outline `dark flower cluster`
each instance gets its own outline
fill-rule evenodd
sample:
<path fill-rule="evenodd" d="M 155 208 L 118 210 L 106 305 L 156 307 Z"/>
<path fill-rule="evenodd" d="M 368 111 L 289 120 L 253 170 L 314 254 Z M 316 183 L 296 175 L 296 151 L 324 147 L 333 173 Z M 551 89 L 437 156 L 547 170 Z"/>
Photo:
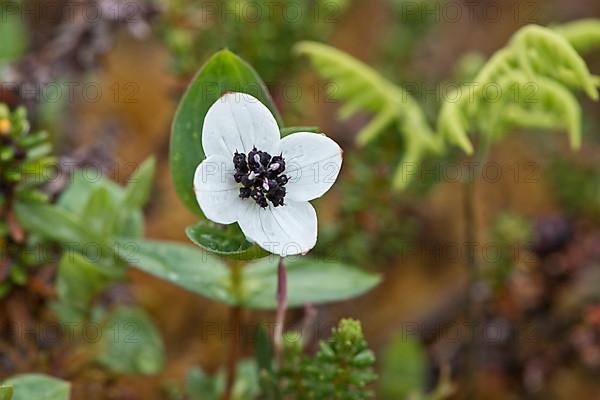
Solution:
<path fill-rule="evenodd" d="M 286 190 L 285 186 L 289 179 L 287 175 L 283 174 L 285 170 L 285 162 L 282 156 L 271 156 L 269 153 L 258 150 L 254 147 L 248 154 L 236 152 L 233 157 L 233 161 L 235 169 L 234 178 L 236 182 L 242 185 L 239 196 L 244 199 L 249 198 L 253 198 L 260 207 L 266 208 L 269 200 L 275 207 L 284 205 L 284 199 L 286 194 Z"/>

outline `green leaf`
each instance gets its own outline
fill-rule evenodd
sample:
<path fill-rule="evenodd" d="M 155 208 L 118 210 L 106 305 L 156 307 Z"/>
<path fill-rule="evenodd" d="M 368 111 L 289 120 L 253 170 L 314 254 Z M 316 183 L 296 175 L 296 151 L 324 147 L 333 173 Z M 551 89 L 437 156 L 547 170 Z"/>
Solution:
<path fill-rule="evenodd" d="M 244 236 L 235 225 L 230 225 L 225 229 L 221 229 L 203 222 L 198 222 L 197 224 L 186 228 L 186 234 L 191 241 L 203 249 L 212 253 L 229 257 L 238 260 L 243 260 L 260 258 L 266 256 L 268 253 L 258 246 L 247 241 Z"/>
<path fill-rule="evenodd" d="M 13 388 L 10 386 L 0 386 L 0 400 L 11 400 L 13 396 Z"/>
<path fill-rule="evenodd" d="M 112 221 L 115 210 L 110 194 L 106 188 L 102 187 L 99 187 L 92 191 L 81 217 L 92 231 L 101 234 L 108 234 L 107 230 L 109 221 Z"/>
<path fill-rule="evenodd" d="M 58 298 L 58 302 L 54 307 L 63 321 L 71 321 L 75 317 L 79 320 L 85 318 L 85 315 L 95 296 L 105 289 L 107 286 L 113 282 L 125 279 L 125 269 L 120 269 L 105 267 L 98 263 L 92 262 L 81 255 L 72 251 L 62 256 L 58 269 L 56 281 L 56 287 Z"/>
<path fill-rule="evenodd" d="M 103 189 L 107 191 L 110 195 L 110 202 L 105 204 L 106 208 L 104 212 L 111 217 L 106 219 L 106 227 L 110 228 L 108 234 L 115 236 L 130 237 L 140 238 L 143 233 L 143 216 L 141 210 L 137 208 L 128 208 L 118 207 L 119 204 L 123 204 L 126 190 L 117 184 L 101 176 L 97 176 L 98 171 L 77 170 L 71 177 L 71 182 L 65 191 L 60 195 L 57 205 L 69 211 L 80 219 L 87 220 L 86 209 L 90 201 L 90 197 L 98 190 Z M 108 233 L 102 232 L 103 235 Z"/>
<path fill-rule="evenodd" d="M 19 164 L 16 170 L 25 171 L 34 171 L 37 173 L 30 174 L 24 173 L 22 183 L 31 186 L 41 185 L 54 177 L 50 174 L 41 172 L 51 170 L 56 164 L 56 158 L 53 156 L 47 156 L 39 159 L 27 161 Z"/>
<path fill-rule="evenodd" d="M 156 161 L 154 157 L 151 157 L 142 163 L 138 171 L 129 182 L 125 190 L 123 205 L 128 208 L 140 208 L 144 206 L 150 197 L 154 175 L 155 175 Z"/>
<path fill-rule="evenodd" d="M 307 302 L 318 304 L 349 299 L 360 295 L 370 290 L 379 283 L 380 277 L 340 263 L 329 260 L 315 260 L 310 257 L 302 257 L 298 260 L 286 259 L 288 290 L 288 306 L 293 307 L 303 306 Z M 243 305 L 251 308 L 276 309 L 277 267 L 278 261 L 271 257 L 267 258 L 246 266 L 242 271 L 242 288 Z"/>
<path fill-rule="evenodd" d="M 14 207 L 18 220 L 24 228 L 45 238 L 62 244 L 72 250 L 83 252 L 89 245 L 100 249 L 101 256 L 106 259 L 114 259 L 114 254 L 103 237 L 91 231 L 88 227 L 83 225 L 77 217 L 65 210 L 58 207 L 49 205 L 29 204 L 18 202 Z"/>
<path fill-rule="evenodd" d="M 40 374 L 24 374 L 15 376 L 3 382 L 4 386 L 12 386 L 13 390 L 13 395 L 12 400 L 69 400 L 70 396 L 70 383 L 52 377 Z"/>
<path fill-rule="evenodd" d="M 116 223 L 113 229 L 113 236 L 136 238 L 142 238 L 144 233 L 144 218 L 142 213 L 139 209 L 137 210 L 129 210 L 129 212 L 123 213 L 126 215 L 121 214 L 120 219 Z"/>
<path fill-rule="evenodd" d="M 143 237 L 143 215 L 141 209 L 147 202 L 151 194 L 152 187 L 156 166 L 156 161 L 153 156 L 144 161 L 137 172 L 124 189 L 119 186 L 117 192 L 122 193 L 122 200 L 120 201 L 118 210 L 115 210 L 112 223 L 112 235 L 124 237 L 139 238 Z"/>
<path fill-rule="evenodd" d="M 133 247 L 136 251 L 126 260 L 131 264 L 136 265 L 142 270 L 159 278 L 197 294 L 231 305 L 236 304 L 236 299 L 231 289 L 228 267 L 216 258 L 192 246 L 171 242 L 139 240 L 133 240 L 125 238 L 120 238 L 116 241 L 122 246 Z"/>
<path fill-rule="evenodd" d="M 202 216 L 193 191 L 193 178 L 196 168 L 205 157 L 201 141 L 201 134 L 205 116 L 209 108 L 225 93 L 229 91 L 242 92 L 252 95 L 258 99 L 269 108 L 279 121 L 278 115 L 264 84 L 252 67 L 228 50 L 223 50 L 216 53 L 201 69 L 187 89 L 180 102 L 173 121 L 170 148 L 171 174 L 177 194 L 184 204 L 195 214 Z"/>
<path fill-rule="evenodd" d="M 146 312 L 139 308 L 122 306 L 113 310 L 104 324 L 104 333 L 99 343 L 98 363 L 115 372 L 125 374 L 141 374 L 150 375 L 159 373 L 163 369 L 165 359 L 164 346 L 159 332 Z"/>
<path fill-rule="evenodd" d="M 81 169 L 75 171 L 70 177 L 70 183 L 62 193 L 57 202 L 60 207 L 73 213 L 78 215 L 82 215 L 92 193 L 99 188 L 105 188 L 110 194 L 115 203 L 120 203 L 124 195 L 124 190 L 117 184 L 101 176 L 97 175 L 101 173 L 95 170 Z"/>
<path fill-rule="evenodd" d="M 422 394 L 425 385 L 426 369 L 426 356 L 424 348 L 416 338 L 403 334 L 394 338 L 384 349 L 380 357 L 381 363 L 381 373 L 380 378 L 381 390 L 384 398 L 389 399 L 404 399 L 411 398 L 410 396 Z"/>
<path fill-rule="evenodd" d="M 3 12 L 2 23 L 0 23 L 0 37 L 6 38 L 10 38 L 10 40 L 4 40 L 0 41 L 0 63 L 10 62 L 15 60 L 25 53 L 27 44 L 27 30 L 26 25 L 22 19 L 22 14 L 19 12 L 12 13 L 8 10 L 12 8 L 6 4 L 2 4 L 3 8 Z M 19 9 L 23 6 L 13 4 L 14 8 Z"/>

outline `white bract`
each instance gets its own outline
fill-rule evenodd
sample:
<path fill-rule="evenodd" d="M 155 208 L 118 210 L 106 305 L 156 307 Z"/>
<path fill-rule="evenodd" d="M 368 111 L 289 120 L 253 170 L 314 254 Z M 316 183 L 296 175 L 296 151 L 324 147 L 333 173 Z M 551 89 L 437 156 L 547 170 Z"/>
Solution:
<path fill-rule="evenodd" d="M 321 134 L 306 132 L 294 133 L 282 138 L 276 120 L 267 107 L 250 95 L 239 93 L 227 93 L 211 106 L 205 117 L 202 134 L 202 146 L 207 158 L 197 167 L 194 178 L 194 189 L 199 206 L 208 219 L 221 224 L 237 223 L 249 241 L 254 242 L 267 251 L 283 256 L 306 253 L 315 246 L 317 238 L 317 218 L 315 210 L 309 201 L 320 197 L 331 188 L 339 173 L 342 162 L 342 150 L 333 140 Z"/>

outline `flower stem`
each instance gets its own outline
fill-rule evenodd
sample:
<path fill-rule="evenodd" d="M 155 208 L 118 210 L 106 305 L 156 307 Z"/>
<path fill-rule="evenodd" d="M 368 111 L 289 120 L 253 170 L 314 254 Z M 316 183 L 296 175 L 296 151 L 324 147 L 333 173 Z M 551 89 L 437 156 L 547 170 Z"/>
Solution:
<path fill-rule="evenodd" d="M 276 296 L 277 303 L 276 322 L 274 336 L 275 357 L 278 366 L 281 366 L 282 360 L 282 341 L 285 318 L 285 314 L 287 307 L 287 276 L 283 257 L 281 257 L 278 266 L 278 284 Z"/>

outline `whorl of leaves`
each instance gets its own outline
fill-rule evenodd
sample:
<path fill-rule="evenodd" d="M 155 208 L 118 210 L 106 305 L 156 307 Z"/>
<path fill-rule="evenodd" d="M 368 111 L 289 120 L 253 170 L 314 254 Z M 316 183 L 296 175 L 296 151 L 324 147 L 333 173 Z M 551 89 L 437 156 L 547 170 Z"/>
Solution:
<path fill-rule="evenodd" d="M 306 355 L 303 350 L 302 341 L 287 339 L 284 343 L 284 356 L 281 368 L 275 372 L 274 381 L 276 389 L 270 392 L 275 394 L 270 398 L 303 400 L 316 399 L 347 400 L 358 400 L 374 398 L 374 393 L 368 386 L 377 379 L 373 369 L 375 357 L 372 351 L 368 349 L 367 343 L 364 338 L 360 322 L 344 318 L 333 331 L 332 336 L 329 340 L 320 342 L 319 350 L 314 357 Z"/>

